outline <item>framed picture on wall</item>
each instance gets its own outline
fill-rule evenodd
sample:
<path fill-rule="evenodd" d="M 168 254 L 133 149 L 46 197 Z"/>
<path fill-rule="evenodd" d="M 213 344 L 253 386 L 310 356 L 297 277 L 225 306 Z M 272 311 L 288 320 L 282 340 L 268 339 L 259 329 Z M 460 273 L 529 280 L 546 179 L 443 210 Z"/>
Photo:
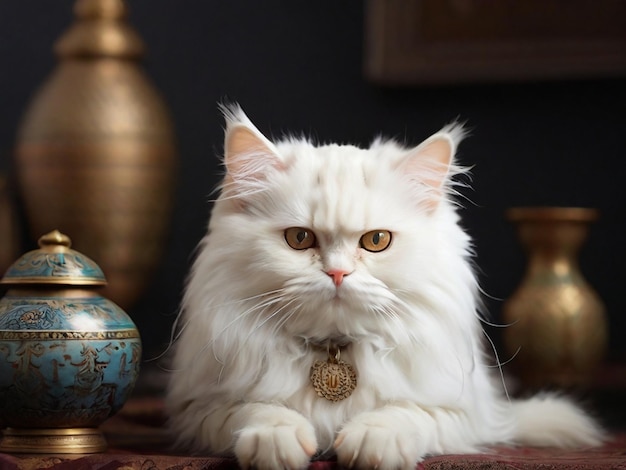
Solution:
<path fill-rule="evenodd" d="M 403 85 L 611 77 L 626 76 L 626 0 L 368 0 L 366 10 L 364 69 L 366 77 L 374 82 L 386 85 Z"/>

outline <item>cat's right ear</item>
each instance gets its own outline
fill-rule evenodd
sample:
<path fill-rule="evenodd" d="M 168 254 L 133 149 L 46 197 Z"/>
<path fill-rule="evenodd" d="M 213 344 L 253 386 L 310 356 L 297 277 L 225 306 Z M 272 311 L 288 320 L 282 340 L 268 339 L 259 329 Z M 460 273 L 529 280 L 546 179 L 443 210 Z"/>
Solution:
<path fill-rule="evenodd" d="M 284 165 L 273 143 L 266 138 L 251 122 L 240 107 L 236 105 L 228 107 L 222 107 L 226 121 L 226 126 L 224 148 L 224 162 L 226 169 L 226 174 L 224 182 L 224 190 L 228 193 L 228 197 L 238 199 L 261 191 L 271 172 L 284 169 Z"/>

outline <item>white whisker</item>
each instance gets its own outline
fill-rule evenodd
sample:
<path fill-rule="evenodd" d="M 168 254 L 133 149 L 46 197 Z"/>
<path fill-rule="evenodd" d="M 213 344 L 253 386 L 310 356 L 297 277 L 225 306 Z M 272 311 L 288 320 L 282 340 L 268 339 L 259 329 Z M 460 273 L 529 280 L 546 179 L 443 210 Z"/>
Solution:
<path fill-rule="evenodd" d="M 491 367 L 498 367 L 499 374 L 505 395 L 507 400 L 510 401 L 510 397 L 508 392 L 502 367 L 503 363 L 500 362 L 498 353 L 494 343 L 487 333 L 483 328 L 483 333 L 487 339 L 490 344 L 494 354 L 496 361 L 496 365 Z"/>
<path fill-rule="evenodd" d="M 190 322 L 189 318 L 179 329 L 178 324 L 182 317 L 180 312 L 176 317 L 170 330 L 170 337 L 166 347 L 163 351 L 156 356 L 152 358 L 146 359 L 146 362 L 151 362 L 156 361 L 164 357 L 172 348 L 174 344 L 180 337 Z M 168 370 L 160 366 L 158 366 L 163 370 Z"/>
<path fill-rule="evenodd" d="M 291 299 L 282 305 L 276 310 L 274 311 L 253 328 L 246 337 L 246 339 L 241 343 L 243 344 L 255 333 L 267 323 L 273 319 L 277 316 L 292 304 L 297 299 Z M 261 313 L 266 313 L 264 309 Z M 279 322 L 283 320 L 281 319 Z"/>
<path fill-rule="evenodd" d="M 253 305 L 239 314 L 213 336 L 213 338 L 205 343 L 196 354 L 194 358 L 198 359 L 202 353 L 206 352 L 221 336 L 240 321 L 253 314 L 261 315 L 265 309 L 281 301 L 281 297 L 274 295 L 281 293 L 283 289 L 278 289 L 267 293 L 252 296 L 248 299 L 254 299 L 263 298 L 269 296 L 273 296 L 266 299 L 262 302 Z M 223 364 L 222 360 L 216 356 L 214 350 L 214 358 L 218 363 Z M 237 301 L 237 303 L 245 301 L 243 299 Z"/>
<path fill-rule="evenodd" d="M 179 329 L 179 324 L 184 315 L 183 312 L 179 312 L 172 325 L 170 332 L 170 337 L 167 345 L 163 352 L 152 358 L 146 359 L 146 362 L 152 362 L 160 359 L 170 352 L 173 346 L 179 339 L 195 317 L 187 317 L 185 322 Z M 244 298 L 236 299 L 213 306 L 214 309 L 218 309 L 224 306 L 247 302 L 260 298 L 264 298 L 272 295 L 281 293 L 284 289 L 277 289 L 267 292 L 254 295 Z M 223 333 L 235 323 L 237 322 L 240 317 L 237 317 L 222 330 L 219 334 Z M 206 348 L 211 346 L 212 342 L 208 342 L 201 351 L 206 350 Z M 160 366 L 162 370 L 169 371 L 169 369 Z M 242 315 L 246 315 L 248 313 L 243 311 Z"/>

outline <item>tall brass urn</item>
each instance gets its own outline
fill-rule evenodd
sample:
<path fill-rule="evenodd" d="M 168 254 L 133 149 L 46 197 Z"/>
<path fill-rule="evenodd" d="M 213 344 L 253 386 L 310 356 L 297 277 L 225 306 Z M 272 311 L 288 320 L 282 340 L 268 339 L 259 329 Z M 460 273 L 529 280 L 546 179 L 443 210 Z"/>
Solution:
<path fill-rule="evenodd" d="M 36 94 L 26 112 L 18 132 L 15 156 L 17 178 L 32 238 L 56 228 L 71 234 L 76 249 L 89 254 L 107 274 L 109 284 L 103 294 L 125 309 L 129 309 L 141 295 L 157 265 L 166 238 L 172 204 L 177 160 L 173 128 L 164 102 L 141 68 L 139 61 L 144 53 L 144 43 L 127 22 L 127 9 L 122 0 L 77 0 L 74 7 L 76 21 L 60 38 L 54 47 L 58 60 L 57 67 Z"/>
<path fill-rule="evenodd" d="M 604 304 L 595 291 L 582 275 L 578 261 L 578 253 L 587 236 L 589 224 L 597 218 L 596 210 L 583 208 L 539 207 L 510 209 L 508 217 L 517 227 L 520 239 L 528 256 L 527 270 L 521 284 L 504 305 L 504 344 L 510 357 L 515 356 L 512 363 L 524 387 L 530 389 L 549 387 L 576 387 L 588 385 L 605 353 L 607 338 L 607 322 Z"/>

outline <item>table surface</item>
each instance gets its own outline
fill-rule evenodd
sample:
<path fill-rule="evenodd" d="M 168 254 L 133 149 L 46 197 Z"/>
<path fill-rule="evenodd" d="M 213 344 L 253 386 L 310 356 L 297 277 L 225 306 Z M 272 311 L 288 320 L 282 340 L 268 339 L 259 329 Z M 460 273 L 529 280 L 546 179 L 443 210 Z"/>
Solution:
<path fill-rule="evenodd" d="M 29 470 L 42 469 L 57 470 L 80 469 L 124 470 L 207 469 L 226 470 L 239 468 L 233 459 L 213 456 L 194 456 L 177 454 L 168 450 L 169 443 L 163 424 L 162 402 L 159 398 L 132 398 L 119 413 L 105 422 L 101 427 L 110 446 L 106 452 L 97 454 L 69 455 L 0 454 L 0 470 Z M 611 439 L 603 446 L 596 448 L 568 450 L 548 448 L 506 447 L 493 447 L 484 453 L 469 455 L 449 455 L 428 457 L 416 467 L 421 470 L 476 469 L 502 470 L 549 469 L 626 469 L 626 431 L 612 433 Z M 310 470 L 334 470 L 339 468 L 335 461 L 319 461 L 311 463 Z"/>

